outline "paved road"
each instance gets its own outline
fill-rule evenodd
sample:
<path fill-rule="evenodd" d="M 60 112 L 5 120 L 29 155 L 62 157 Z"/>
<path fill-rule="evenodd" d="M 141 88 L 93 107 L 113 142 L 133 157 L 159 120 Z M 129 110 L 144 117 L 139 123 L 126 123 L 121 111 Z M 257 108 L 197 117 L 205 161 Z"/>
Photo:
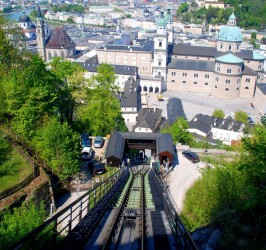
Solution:
<path fill-rule="evenodd" d="M 174 97 L 181 99 L 187 119 L 190 120 L 197 114 L 201 113 L 202 114 L 211 115 L 214 110 L 218 108 L 224 110 L 225 114 L 229 115 L 239 110 L 244 111 L 250 114 L 254 121 L 255 122 L 259 122 L 260 116 L 258 110 L 255 108 L 254 110 L 250 105 L 250 103 L 254 102 L 253 99 L 242 99 L 228 100 L 216 98 L 216 97 L 198 93 L 199 94 L 193 93 L 182 93 L 170 91 L 167 91 L 162 94 L 166 99 Z M 167 100 L 163 101 L 157 101 L 157 94 L 150 93 L 147 95 L 148 99 L 148 107 L 155 107 L 152 105 L 156 104 L 156 107 L 163 109 L 162 117 L 166 115 L 166 108 Z"/>
<path fill-rule="evenodd" d="M 197 179 L 201 177 L 200 173 L 199 168 L 205 164 L 201 163 L 201 162 L 196 164 L 192 163 L 184 157 L 182 155 L 182 151 L 178 151 L 178 163 L 172 172 L 168 175 L 167 180 L 167 185 L 169 186 L 169 190 L 173 197 L 180 211 L 182 210 L 183 202 L 187 189 L 192 186 L 192 185 Z"/>

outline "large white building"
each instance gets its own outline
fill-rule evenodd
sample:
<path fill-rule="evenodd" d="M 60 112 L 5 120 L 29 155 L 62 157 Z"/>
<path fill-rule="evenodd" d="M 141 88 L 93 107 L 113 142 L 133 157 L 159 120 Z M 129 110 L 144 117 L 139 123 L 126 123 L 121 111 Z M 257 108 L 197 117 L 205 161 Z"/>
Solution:
<path fill-rule="evenodd" d="M 148 92 L 162 92 L 166 89 L 181 92 L 203 93 L 225 99 L 248 98 L 253 98 L 256 88 L 256 83 L 263 83 L 263 66 L 265 57 L 254 50 L 241 50 L 242 37 L 241 28 L 237 27 L 236 18 L 234 14 L 230 16 L 227 24 L 220 29 L 217 39 L 217 47 L 192 46 L 191 44 L 174 44 L 174 34 L 172 24 L 172 16 L 169 10 L 166 13 L 162 12 L 159 18 L 156 19 L 156 26 L 157 30 L 152 42 L 144 41 L 140 46 L 124 46 L 106 45 L 99 48 L 96 51 L 99 63 L 106 63 L 122 65 L 137 66 L 139 83 L 141 91 Z"/>

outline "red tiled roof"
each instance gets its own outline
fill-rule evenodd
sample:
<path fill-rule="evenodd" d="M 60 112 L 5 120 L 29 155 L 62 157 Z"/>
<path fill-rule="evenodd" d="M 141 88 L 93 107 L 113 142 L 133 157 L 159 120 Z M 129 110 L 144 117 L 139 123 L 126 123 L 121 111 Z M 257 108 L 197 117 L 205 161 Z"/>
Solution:
<path fill-rule="evenodd" d="M 76 46 L 75 44 L 68 35 L 65 30 L 62 27 L 58 27 L 53 30 L 52 31 L 50 36 L 47 42 L 45 47 L 48 48 L 52 49 L 69 48 L 73 48 Z"/>

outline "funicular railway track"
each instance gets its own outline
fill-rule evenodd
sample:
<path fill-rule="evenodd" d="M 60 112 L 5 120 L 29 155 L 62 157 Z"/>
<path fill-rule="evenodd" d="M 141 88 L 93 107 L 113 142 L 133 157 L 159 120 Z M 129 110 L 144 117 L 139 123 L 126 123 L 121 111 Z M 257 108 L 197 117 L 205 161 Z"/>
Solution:
<path fill-rule="evenodd" d="M 70 232 L 61 245 L 61 249 L 83 249 L 87 250 L 110 249 L 142 250 L 147 249 L 151 250 L 186 249 L 197 249 L 196 247 L 185 244 L 185 240 L 180 240 L 179 237 L 187 237 L 182 231 L 173 235 L 171 228 L 172 222 L 168 222 L 169 216 L 164 202 L 163 193 L 159 190 L 157 185 L 154 171 L 150 170 L 149 166 L 138 166 L 129 168 L 130 175 L 121 179 L 121 183 L 98 205 Z"/>

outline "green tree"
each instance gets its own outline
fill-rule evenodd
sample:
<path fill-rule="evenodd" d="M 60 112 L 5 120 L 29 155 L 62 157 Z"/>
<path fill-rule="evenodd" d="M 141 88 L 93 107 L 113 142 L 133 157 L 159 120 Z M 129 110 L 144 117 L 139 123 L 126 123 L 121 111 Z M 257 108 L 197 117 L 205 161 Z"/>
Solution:
<path fill-rule="evenodd" d="M 14 208 L 13 212 L 6 210 L 1 214 L 0 227 L 0 249 L 11 249 L 14 245 L 19 240 L 27 234 L 37 227 L 42 224 L 45 218 L 45 214 L 44 205 L 42 204 L 38 207 L 32 201 L 28 202 L 24 202 L 20 208 Z"/>
<path fill-rule="evenodd" d="M 240 111 L 236 111 L 234 114 L 235 120 L 243 123 L 248 123 L 248 116 L 246 112 L 242 111 L 238 110 Z"/>
<path fill-rule="evenodd" d="M 68 23 L 74 23 L 74 21 L 72 17 L 70 17 L 65 21 Z"/>
<path fill-rule="evenodd" d="M 121 110 L 120 105 L 118 100 L 115 96 L 118 92 L 118 88 L 114 83 L 116 78 L 115 73 L 112 66 L 108 64 L 102 64 L 97 68 L 98 73 L 90 78 L 88 82 L 89 86 L 88 94 L 86 102 L 86 106 L 79 114 L 79 118 L 87 120 L 89 123 L 92 134 L 106 136 L 104 135 L 109 134 L 115 129 L 120 127 L 122 122 L 122 128 L 124 123 L 124 122 L 121 118 Z M 116 123 L 119 121 L 120 124 Z"/>
<path fill-rule="evenodd" d="M 260 119 L 262 124 L 262 125 L 266 127 L 266 114 L 265 114 L 263 115 L 262 115 Z"/>
<path fill-rule="evenodd" d="M 38 130 L 37 135 L 34 139 L 37 151 L 42 158 L 47 162 L 49 166 L 52 170 L 54 174 L 58 175 L 61 180 L 74 176 L 80 169 L 79 157 L 80 155 L 80 138 L 79 134 L 75 133 L 66 123 L 60 124 L 56 119 L 52 119 L 45 124 L 42 128 Z"/>
<path fill-rule="evenodd" d="M 225 116 L 225 114 L 223 110 L 219 109 L 215 109 L 212 114 L 213 117 L 222 118 L 226 117 Z"/>
<path fill-rule="evenodd" d="M 189 8 L 189 4 L 185 2 L 181 4 L 177 10 L 177 15 L 179 15 L 183 13 L 188 12 Z"/>
<path fill-rule="evenodd" d="M 174 124 L 170 126 L 166 126 L 166 128 L 162 129 L 161 132 L 164 133 L 171 133 L 174 143 L 191 144 L 193 141 L 193 137 L 187 130 L 189 127 L 187 120 L 186 121 L 183 117 L 179 117 Z"/>
<path fill-rule="evenodd" d="M 10 145 L 5 138 L 4 138 L 2 133 L 0 133 L 0 166 L 1 168 L 1 164 L 7 160 L 8 156 L 8 155 L 11 151 L 11 149 Z"/>
<path fill-rule="evenodd" d="M 51 72 L 58 78 L 62 81 L 60 88 L 60 96 L 59 100 L 60 100 L 59 106 L 61 117 L 61 121 L 66 121 L 70 124 L 72 124 L 74 118 L 74 114 L 77 113 L 79 108 L 84 105 L 84 101 L 86 98 L 86 94 L 87 86 L 84 77 L 84 69 L 77 63 L 72 62 L 56 57 L 50 63 L 51 68 Z"/>

